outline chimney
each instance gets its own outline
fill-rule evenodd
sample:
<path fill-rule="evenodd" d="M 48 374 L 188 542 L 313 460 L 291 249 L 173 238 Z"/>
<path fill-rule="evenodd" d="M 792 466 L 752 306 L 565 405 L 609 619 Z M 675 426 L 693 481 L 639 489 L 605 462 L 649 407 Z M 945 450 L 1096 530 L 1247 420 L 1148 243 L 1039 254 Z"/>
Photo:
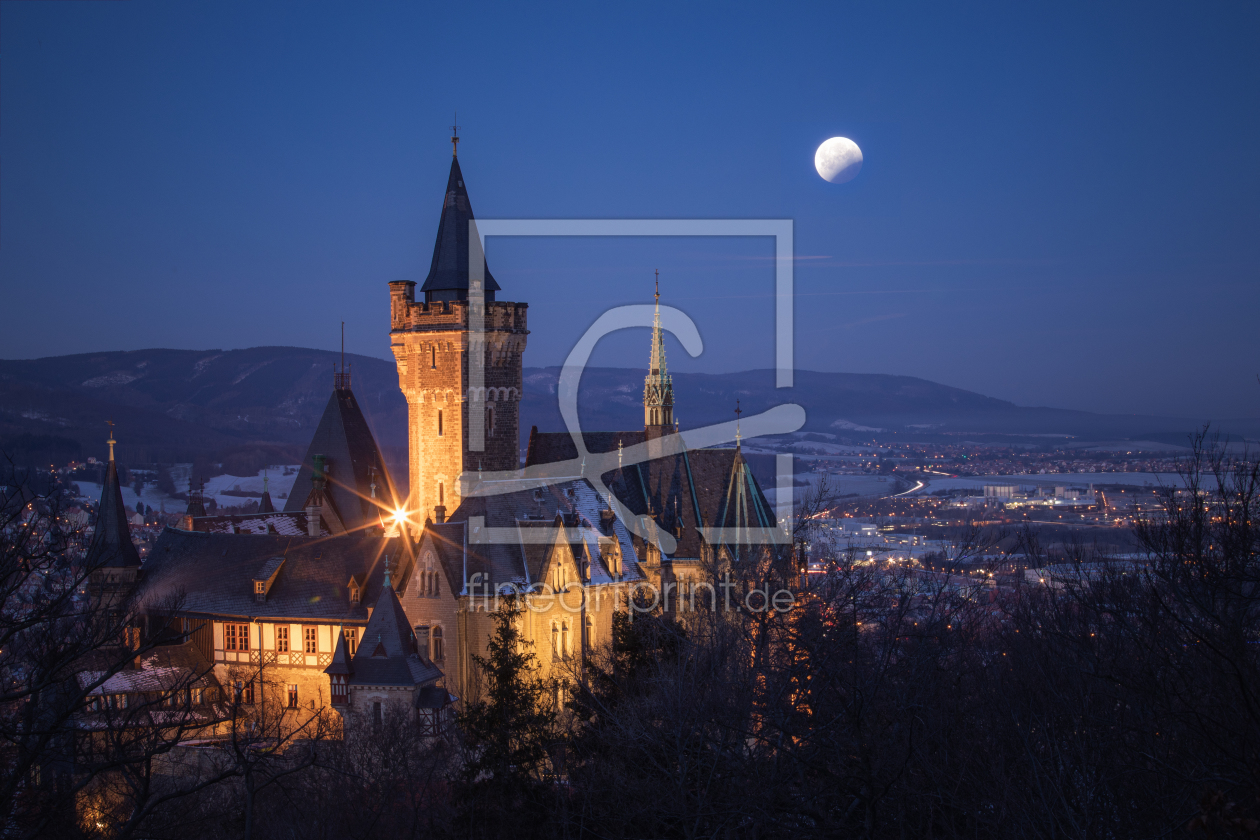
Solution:
<path fill-rule="evenodd" d="M 441 524 L 445 522 L 446 512 L 446 507 L 443 505 L 438 505 L 434 507 L 435 523 L 437 524 Z"/>

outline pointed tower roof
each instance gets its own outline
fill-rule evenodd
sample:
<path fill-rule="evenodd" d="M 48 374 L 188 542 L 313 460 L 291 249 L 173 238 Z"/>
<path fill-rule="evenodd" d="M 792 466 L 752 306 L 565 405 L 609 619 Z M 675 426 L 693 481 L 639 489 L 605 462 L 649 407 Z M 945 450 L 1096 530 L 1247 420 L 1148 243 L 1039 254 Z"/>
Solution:
<path fill-rule="evenodd" d="M 474 217 L 457 156 L 453 158 L 429 274 L 421 288 L 426 302 L 467 299 L 469 286 L 469 223 Z M 486 264 L 484 288 L 486 302 L 493 302 L 495 292 L 500 289 Z"/>
<path fill-rule="evenodd" d="M 113 451 L 114 440 L 111 431 L 110 452 L 93 538 L 85 558 L 88 567 L 140 567 L 141 560 L 131 538 Z"/>
<path fill-rule="evenodd" d="M 384 584 L 350 665 L 356 684 L 414 686 L 428 682 L 441 676 L 441 671 L 421 658 L 415 649 L 414 634 L 404 610 L 393 588 L 387 567 Z"/>
<path fill-rule="evenodd" d="M 343 628 L 339 626 L 337 632 L 337 640 L 333 657 L 330 665 L 325 669 L 324 673 L 330 675 L 353 675 L 353 670 L 350 657 L 348 653 Z"/>
<path fill-rule="evenodd" d="M 375 474 L 383 471 L 383 460 L 373 435 L 352 391 L 348 388 L 334 389 L 306 453 L 302 468 L 284 507 L 285 512 L 301 512 L 305 509 L 303 489 L 311 486 L 315 475 L 316 455 L 322 455 L 329 467 L 326 491 L 346 530 L 350 531 L 379 524 L 379 509 L 372 499 L 372 486 Z M 388 504 L 387 493 L 381 493 L 378 484 L 377 501 L 382 504 Z"/>
<path fill-rule="evenodd" d="M 264 469 L 264 490 L 258 506 L 257 514 L 275 513 L 275 507 L 269 494 L 268 485 L 268 477 Z"/>
<path fill-rule="evenodd" d="M 775 516 L 753 475 L 742 453 L 742 447 L 738 447 L 734 452 L 725 493 L 714 525 L 735 533 L 735 539 L 723 540 L 732 550 L 733 556 L 737 559 L 747 552 L 746 546 L 767 544 L 766 533 L 775 527 Z M 756 532 L 763 532 L 755 537 Z"/>
<path fill-rule="evenodd" d="M 659 269 L 656 273 L 655 304 L 649 372 L 645 378 L 644 391 L 645 433 L 649 439 L 654 438 L 672 431 L 674 397 L 671 378 L 666 367 L 664 336 L 660 318 Z"/>

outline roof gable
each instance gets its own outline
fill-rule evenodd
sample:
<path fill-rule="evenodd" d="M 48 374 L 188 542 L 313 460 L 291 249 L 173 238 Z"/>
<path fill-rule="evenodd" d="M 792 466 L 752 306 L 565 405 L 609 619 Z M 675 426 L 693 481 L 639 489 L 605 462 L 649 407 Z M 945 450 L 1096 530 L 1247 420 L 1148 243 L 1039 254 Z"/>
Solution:
<path fill-rule="evenodd" d="M 300 471 L 285 505 L 285 512 L 302 512 L 315 475 L 315 460 L 317 455 L 322 455 L 327 466 L 327 480 L 323 495 L 331 501 L 344 529 L 352 531 L 380 525 L 380 505 L 392 507 L 391 485 L 377 443 L 352 391 L 348 388 L 335 388 L 332 393 L 309 446 Z M 372 500 L 374 482 L 376 501 Z"/>

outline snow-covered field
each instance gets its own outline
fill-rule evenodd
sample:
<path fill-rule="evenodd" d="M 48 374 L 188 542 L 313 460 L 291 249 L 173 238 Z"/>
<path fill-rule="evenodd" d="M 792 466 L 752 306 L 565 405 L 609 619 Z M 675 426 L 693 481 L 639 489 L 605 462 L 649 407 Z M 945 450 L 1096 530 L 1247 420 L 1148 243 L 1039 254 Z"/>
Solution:
<path fill-rule="evenodd" d="M 236 507 L 259 499 L 263 491 L 265 474 L 268 488 L 276 508 L 282 508 L 291 492 L 299 470 L 299 465 L 273 465 L 255 475 L 245 477 L 222 475 L 208 479 L 205 484 L 206 499 L 213 498 L 219 507 Z M 141 496 L 137 497 L 133 486 L 122 486 L 124 505 L 134 509 L 138 498 L 148 507 L 167 512 L 183 512 L 187 502 L 169 497 L 152 482 L 145 484 Z M 178 464 L 170 468 L 171 476 L 179 492 L 187 492 L 191 464 Z M 91 499 L 100 499 L 101 484 L 78 481 L 80 492 Z M 241 491 L 257 494 L 250 496 L 224 495 L 224 491 Z"/>

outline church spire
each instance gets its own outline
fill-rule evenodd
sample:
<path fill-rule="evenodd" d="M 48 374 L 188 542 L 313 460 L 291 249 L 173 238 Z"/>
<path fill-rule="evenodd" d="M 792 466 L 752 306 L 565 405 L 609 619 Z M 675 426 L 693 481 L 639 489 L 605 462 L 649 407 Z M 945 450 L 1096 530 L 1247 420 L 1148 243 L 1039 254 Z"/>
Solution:
<path fill-rule="evenodd" d="M 663 332 L 660 321 L 659 292 L 659 270 L 657 270 L 655 284 L 655 311 L 653 325 L 651 355 L 648 375 L 645 379 L 644 401 L 645 417 L 645 431 L 649 437 L 658 437 L 673 431 L 673 419 L 672 415 L 674 400 L 672 386 L 672 378 L 667 373 Z"/>
<path fill-rule="evenodd" d="M 140 567 L 141 560 L 131 538 L 116 465 L 113 454 L 114 439 L 111 420 L 110 436 L 107 442 L 110 447 L 110 458 L 108 462 L 92 540 L 84 562 L 89 568 L 108 567 Z"/>

